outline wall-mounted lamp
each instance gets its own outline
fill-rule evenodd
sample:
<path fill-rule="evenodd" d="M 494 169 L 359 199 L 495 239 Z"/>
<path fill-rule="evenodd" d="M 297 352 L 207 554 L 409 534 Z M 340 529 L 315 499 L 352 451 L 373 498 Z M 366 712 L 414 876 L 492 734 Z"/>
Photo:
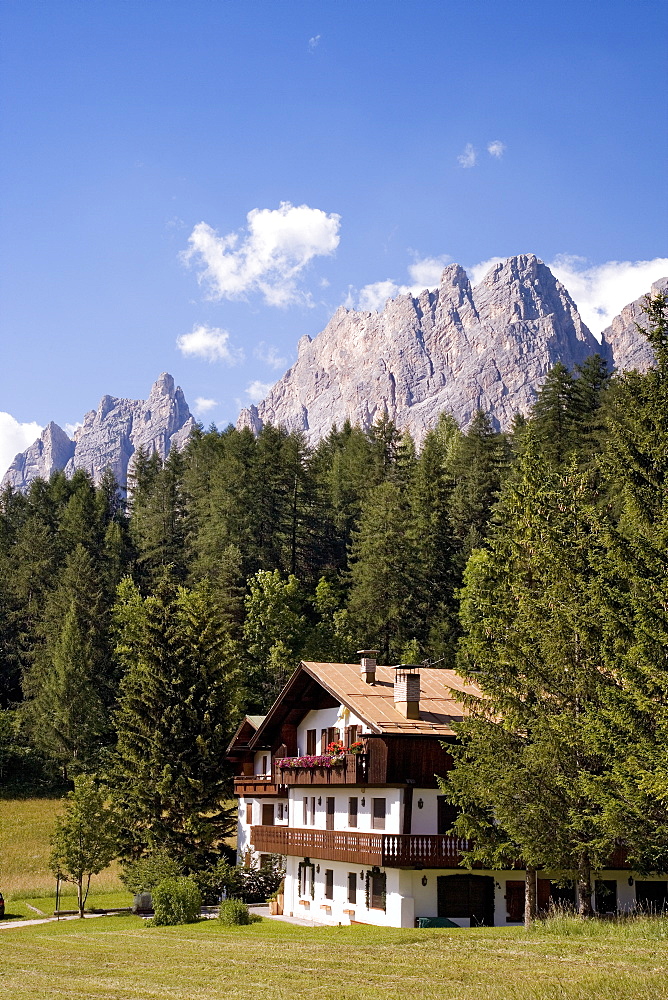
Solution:
<path fill-rule="evenodd" d="M 365 875 L 364 871 L 361 871 L 359 876 L 360 878 L 360 880 L 364 880 Z"/>
<path fill-rule="evenodd" d="M 317 864 L 315 869 L 317 874 L 321 873 L 320 872 L 320 866 L 321 865 Z"/>
<path fill-rule="evenodd" d="M 628 879 L 628 884 L 629 886 L 633 886 L 634 884 L 634 880 L 633 876 L 630 876 Z"/>
<path fill-rule="evenodd" d="M 317 802 L 319 807 L 322 803 L 322 798 L 323 797 L 319 796 Z"/>
<path fill-rule="evenodd" d="M 428 882 L 428 879 L 426 875 L 422 877 L 421 882 L 421 883 L 423 886 L 427 886 Z"/>
<path fill-rule="evenodd" d="M 361 800 L 361 804 L 363 808 L 365 805 L 365 797 L 363 796 Z"/>
<path fill-rule="evenodd" d="M 495 888 L 499 890 L 501 889 L 501 886 L 499 882 L 497 881 L 495 881 Z"/>
<path fill-rule="evenodd" d="M 424 802 L 422 798 L 419 798 L 417 802 L 417 805 L 419 809 L 422 809 L 424 805 Z"/>

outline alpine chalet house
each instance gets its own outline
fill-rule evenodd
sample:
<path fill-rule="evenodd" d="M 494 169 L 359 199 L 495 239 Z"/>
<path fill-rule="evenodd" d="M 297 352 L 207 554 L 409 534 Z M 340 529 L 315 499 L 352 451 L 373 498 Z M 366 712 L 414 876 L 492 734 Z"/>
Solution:
<path fill-rule="evenodd" d="M 359 922 L 387 926 L 414 927 L 418 918 L 446 918 L 460 926 L 513 924 L 524 920 L 524 871 L 463 870 L 458 864 L 464 841 L 447 833 L 454 821 L 453 809 L 439 792 L 436 775 L 444 775 L 452 763 L 445 746 L 456 738 L 451 723 L 462 719 L 463 709 L 448 690 L 478 693 L 451 670 L 409 666 L 378 666 L 374 650 L 363 650 L 358 664 L 301 662 L 266 716 L 246 716 L 228 749 L 235 772 L 235 792 L 239 797 L 238 862 L 259 865 L 271 854 L 286 857 L 284 914 L 330 924 Z M 595 904 L 599 912 L 631 908 L 637 903 L 662 906 L 668 886 L 663 880 L 635 880 L 627 868 L 603 872 L 596 883 Z M 574 902 L 572 891 L 538 878 L 538 905 L 544 909 L 550 900 Z"/>

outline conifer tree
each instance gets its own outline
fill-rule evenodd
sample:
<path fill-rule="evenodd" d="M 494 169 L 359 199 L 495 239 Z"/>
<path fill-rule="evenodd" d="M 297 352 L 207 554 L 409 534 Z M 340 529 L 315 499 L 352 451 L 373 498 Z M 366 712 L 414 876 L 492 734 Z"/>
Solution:
<path fill-rule="evenodd" d="M 153 594 L 143 599 L 135 585 L 127 579 L 120 585 L 115 614 L 119 656 L 126 669 L 122 682 L 116 721 L 118 740 L 109 782 L 123 817 L 123 857 L 135 857 L 162 848 L 193 870 L 214 860 L 233 824 L 233 812 L 225 802 L 229 794 L 229 768 L 225 752 L 237 715 L 238 676 L 235 665 L 236 653 L 205 583 L 189 591 L 164 577 Z"/>

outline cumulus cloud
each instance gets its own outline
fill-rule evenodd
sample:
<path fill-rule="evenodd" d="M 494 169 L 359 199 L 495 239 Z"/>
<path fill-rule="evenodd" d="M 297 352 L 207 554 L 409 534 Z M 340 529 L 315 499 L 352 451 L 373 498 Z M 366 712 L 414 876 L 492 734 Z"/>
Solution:
<path fill-rule="evenodd" d="M 265 398 L 274 383 L 266 383 L 259 380 L 251 381 L 245 391 L 251 402 L 256 403 Z"/>
<path fill-rule="evenodd" d="M 21 423 L 7 412 L 0 412 L 0 476 L 4 475 L 16 455 L 30 446 L 40 435 L 43 428 L 36 422 Z"/>
<path fill-rule="evenodd" d="M 294 206 L 289 202 L 282 202 L 278 209 L 253 209 L 247 216 L 247 228 L 243 235 L 235 232 L 220 237 L 205 221 L 196 225 L 189 238 L 189 248 L 181 254 L 186 263 L 194 263 L 200 270 L 198 281 L 208 289 L 208 297 L 215 300 L 244 298 L 250 293 L 260 293 L 268 305 L 283 307 L 296 303 L 311 304 L 309 296 L 298 289 L 297 282 L 305 268 L 315 257 L 333 255 L 339 243 L 340 216 L 304 205 Z"/>
<path fill-rule="evenodd" d="M 258 345 L 253 352 L 254 356 L 276 370 L 284 369 L 287 363 L 287 359 L 279 354 L 278 350 L 274 345 L 270 345 L 262 341 Z"/>
<path fill-rule="evenodd" d="M 78 431 L 84 424 L 80 421 L 73 423 L 64 423 L 64 429 L 70 438 L 74 439 Z"/>
<path fill-rule="evenodd" d="M 242 350 L 232 347 L 229 342 L 229 333 L 225 330 L 204 325 L 194 326 L 191 332 L 177 337 L 176 343 L 178 348 L 184 356 L 201 358 L 211 363 L 220 361 L 232 365 L 242 361 L 244 356 Z"/>
<path fill-rule="evenodd" d="M 477 159 L 477 152 L 471 143 L 467 143 L 462 153 L 457 158 L 459 165 L 464 168 L 471 168 L 475 166 Z"/>
<path fill-rule="evenodd" d="M 473 286 L 478 284 L 489 270 L 497 264 L 502 262 L 508 258 L 500 257 L 491 257 L 477 264 L 465 268 L 470 281 Z"/>
<path fill-rule="evenodd" d="M 209 398 L 197 397 L 194 402 L 194 411 L 197 416 L 203 415 L 215 408 L 219 405 L 218 401 Z"/>
<path fill-rule="evenodd" d="M 504 143 L 499 140 L 495 140 L 488 143 L 487 150 L 490 155 L 498 159 L 500 159 L 505 151 L 506 147 Z"/>
<path fill-rule="evenodd" d="M 321 37 L 320 33 L 310 38 L 308 44 L 308 48 L 310 52 L 313 52 L 318 45 Z"/>
<path fill-rule="evenodd" d="M 439 285 L 443 269 L 452 262 L 452 258 L 448 254 L 435 257 L 416 258 L 413 264 L 408 267 L 409 276 L 413 287 L 420 286 L 420 290 L 427 288 L 432 288 Z"/>
<path fill-rule="evenodd" d="M 657 258 L 647 261 L 611 261 L 598 265 L 589 265 L 585 258 L 572 255 L 559 255 L 549 265 L 552 272 L 566 287 L 574 300 L 585 323 L 594 334 L 599 334 L 621 310 L 624 306 L 648 292 L 652 283 L 668 274 L 668 258 Z"/>
<path fill-rule="evenodd" d="M 410 283 L 401 284 L 391 279 L 371 283 L 358 290 L 350 287 L 344 304 L 347 308 L 365 311 L 381 311 L 388 299 L 404 294 L 417 295 L 425 289 L 431 289 L 439 286 L 443 268 L 453 260 L 447 255 L 420 258 L 416 256 L 415 260 L 408 268 Z"/>

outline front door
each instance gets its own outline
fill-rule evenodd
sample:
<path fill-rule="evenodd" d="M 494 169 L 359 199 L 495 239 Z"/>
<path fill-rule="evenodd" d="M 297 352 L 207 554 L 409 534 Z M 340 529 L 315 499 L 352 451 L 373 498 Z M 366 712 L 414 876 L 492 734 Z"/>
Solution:
<path fill-rule="evenodd" d="M 467 875 L 437 876 L 438 916 L 450 918 L 469 918 L 472 926 L 494 926 L 494 879 L 490 876 Z"/>
<path fill-rule="evenodd" d="M 326 802 L 326 830 L 334 830 L 335 803 L 335 797 L 327 797 Z"/>
<path fill-rule="evenodd" d="M 512 923 L 523 921 L 524 917 L 525 901 L 525 880 L 506 880 L 506 901 L 507 921 Z"/>

